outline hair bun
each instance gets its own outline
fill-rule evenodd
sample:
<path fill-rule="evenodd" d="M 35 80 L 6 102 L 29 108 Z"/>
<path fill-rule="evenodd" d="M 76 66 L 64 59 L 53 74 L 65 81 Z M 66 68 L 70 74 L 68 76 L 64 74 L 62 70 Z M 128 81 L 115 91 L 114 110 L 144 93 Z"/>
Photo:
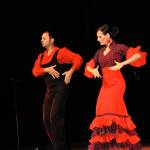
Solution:
<path fill-rule="evenodd" d="M 111 35 L 112 37 L 116 37 L 119 33 L 119 28 L 117 26 L 113 26 L 112 28 Z"/>

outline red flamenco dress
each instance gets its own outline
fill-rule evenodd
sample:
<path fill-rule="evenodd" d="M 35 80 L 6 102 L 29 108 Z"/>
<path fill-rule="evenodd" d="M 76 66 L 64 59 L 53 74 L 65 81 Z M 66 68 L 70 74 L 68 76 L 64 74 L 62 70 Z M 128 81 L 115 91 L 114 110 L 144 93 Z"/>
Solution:
<path fill-rule="evenodd" d="M 137 134 L 135 130 L 136 126 L 131 119 L 131 118 L 127 111 L 123 96 L 124 96 L 126 85 L 123 77 L 120 71 L 120 70 L 115 71 L 111 70 L 109 70 L 109 67 L 106 67 L 102 68 L 102 75 L 103 77 L 102 86 L 99 93 L 96 106 L 96 116 L 92 122 L 89 127 L 92 131 L 91 139 L 89 140 L 90 144 L 88 150 L 139 150 L 141 149 L 141 145 L 139 143 L 140 139 Z M 126 58 L 130 58 L 133 54 L 138 53 L 143 57 L 130 65 L 138 67 L 143 66 L 146 62 L 146 52 L 141 52 L 140 47 L 133 48 L 129 48 L 126 54 Z M 91 73 L 87 71 L 86 66 L 84 75 L 90 78 L 92 78 L 92 74 Z M 95 64 L 93 59 L 86 64 L 94 68 Z"/>

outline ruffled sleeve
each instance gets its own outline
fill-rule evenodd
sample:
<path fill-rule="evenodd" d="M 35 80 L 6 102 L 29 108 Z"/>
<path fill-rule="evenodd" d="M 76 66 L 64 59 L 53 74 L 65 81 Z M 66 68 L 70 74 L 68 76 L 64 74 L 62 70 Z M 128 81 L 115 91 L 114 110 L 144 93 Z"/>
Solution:
<path fill-rule="evenodd" d="M 126 54 L 126 59 L 130 58 L 130 57 L 136 53 L 139 53 L 142 57 L 136 61 L 130 64 L 131 66 L 138 67 L 144 66 L 146 63 L 146 59 L 147 53 L 142 51 L 141 50 L 141 46 L 138 46 L 134 48 L 132 47 L 129 48 Z"/>
<path fill-rule="evenodd" d="M 93 78 L 93 74 L 91 73 L 87 70 L 87 66 L 91 66 L 89 67 L 94 68 L 95 67 L 95 63 L 94 59 L 91 59 L 90 61 L 86 63 L 85 70 L 84 71 L 84 75 L 89 78 Z"/>
<path fill-rule="evenodd" d="M 62 64 L 64 63 L 69 64 L 73 64 L 73 66 L 72 67 L 76 70 L 78 70 L 82 64 L 83 62 L 83 61 L 82 57 L 78 54 L 71 51 L 65 47 L 60 49 L 58 54 L 57 57 L 59 63 Z"/>
<path fill-rule="evenodd" d="M 45 69 L 40 66 L 41 58 L 43 54 L 41 54 L 43 53 L 39 54 L 36 60 L 32 69 L 32 74 L 36 77 L 40 77 L 38 76 L 44 75 L 45 71 Z"/>

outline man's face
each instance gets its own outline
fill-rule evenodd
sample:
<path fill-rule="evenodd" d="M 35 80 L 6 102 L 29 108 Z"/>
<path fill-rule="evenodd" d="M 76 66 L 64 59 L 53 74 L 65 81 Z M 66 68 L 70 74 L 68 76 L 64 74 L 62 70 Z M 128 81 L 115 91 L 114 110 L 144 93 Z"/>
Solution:
<path fill-rule="evenodd" d="M 43 47 L 47 48 L 53 44 L 53 38 L 50 37 L 48 32 L 46 32 L 42 34 L 41 39 L 41 43 Z"/>

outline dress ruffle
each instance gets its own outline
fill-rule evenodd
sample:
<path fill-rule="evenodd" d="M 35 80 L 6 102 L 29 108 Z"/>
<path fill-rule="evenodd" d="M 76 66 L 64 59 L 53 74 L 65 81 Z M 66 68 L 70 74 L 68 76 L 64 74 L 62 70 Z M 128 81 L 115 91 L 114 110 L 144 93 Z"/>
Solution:
<path fill-rule="evenodd" d="M 88 150 L 141 150 L 142 148 L 142 147 L 139 143 L 133 144 L 129 143 L 131 142 L 118 143 L 114 140 L 110 141 L 112 142 L 104 143 L 100 143 L 98 142 L 94 144 L 90 144 L 88 148 Z"/>
<path fill-rule="evenodd" d="M 130 64 L 132 66 L 136 67 L 140 67 L 146 64 L 146 59 L 147 53 L 146 52 L 142 52 L 141 50 L 141 46 L 138 46 L 134 48 L 133 47 L 129 48 L 126 55 L 126 59 L 130 58 L 130 57 L 136 53 L 139 53 L 142 57 L 138 60 Z"/>
<path fill-rule="evenodd" d="M 91 139 L 88 141 L 92 144 L 89 145 L 89 150 L 110 150 L 113 148 L 123 148 L 126 150 L 140 150 L 141 146 L 137 143 L 141 140 L 140 139 L 137 135 L 136 131 L 135 130 L 136 127 L 131 119 L 131 117 L 129 116 L 125 116 L 109 115 L 105 115 L 103 116 L 97 116 L 92 122 L 90 126 L 90 128 L 92 131 Z"/>
<path fill-rule="evenodd" d="M 111 126 L 113 122 L 114 122 L 121 127 L 125 129 L 132 130 L 136 128 L 135 124 L 132 122 L 134 121 L 132 121 L 130 116 L 121 116 L 123 115 L 119 116 L 118 114 L 118 116 L 114 114 L 115 115 L 111 114 L 113 115 L 104 115 L 99 117 L 95 117 L 90 126 L 90 129 L 93 130 L 95 128 L 103 128 L 105 126 Z"/>

